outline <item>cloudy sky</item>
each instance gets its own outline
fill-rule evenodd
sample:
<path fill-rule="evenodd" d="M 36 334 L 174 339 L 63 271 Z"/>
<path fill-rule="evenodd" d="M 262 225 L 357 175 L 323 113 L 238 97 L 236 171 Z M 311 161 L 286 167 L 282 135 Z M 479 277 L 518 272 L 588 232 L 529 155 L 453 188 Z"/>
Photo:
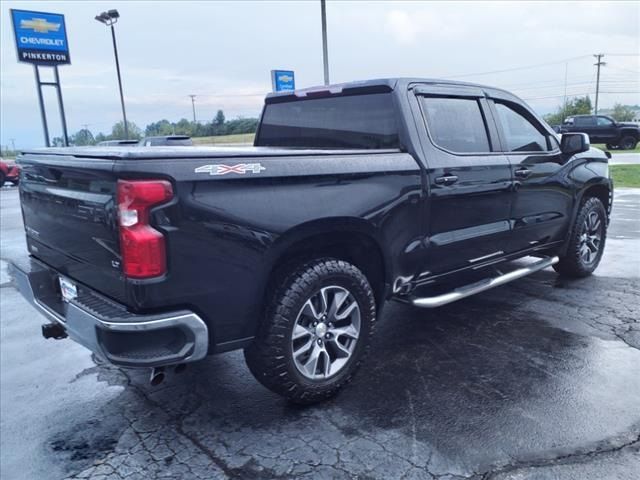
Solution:
<path fill-rule="evenodd" d="M 64 13 L 73 64 L 60 67 L 64 100 L 70 134 L 87 125 L 90 130 L 107 132 L 121 117 L 111 41 L 107 28 L 93 19 L 97 12 L 117 7 L 122 17 L 116 26 L 128 118 L 141 127 L 160 119 L 192 118 L 189 94 L 196 94 L 197 120 L 210 120 L 218 109 L 224 109 L 227 118 L 258 115 L 264 94 L 271 89 L 269 71 L 275 67 L 295 70 L 297 87 L 313 86 L 323 82 L 319 0 L 297 1 L 201 1 L 110 1 L 37 1 L 1 1 L 1 115 L 0 144 L 9 146 L 13 137 L 18 148 L 44 144 L 32 66 L 17 63 L 9 8 Z M 640 2 L 387 2 L 327 0 L 330 73 L 332 82 L 391 76 L 454 78 L 504 87 L 528 101 L 540 114 L 551 112 L 561 103 L 565 90 L 571 96 L 595 92 L 594 53 L 605 53 L 600 104 L 605 109 L 616 102 L 640 104 Z M 48 88 L 45 95 L 52 137 L 61 133 L 54 90 Z"/>

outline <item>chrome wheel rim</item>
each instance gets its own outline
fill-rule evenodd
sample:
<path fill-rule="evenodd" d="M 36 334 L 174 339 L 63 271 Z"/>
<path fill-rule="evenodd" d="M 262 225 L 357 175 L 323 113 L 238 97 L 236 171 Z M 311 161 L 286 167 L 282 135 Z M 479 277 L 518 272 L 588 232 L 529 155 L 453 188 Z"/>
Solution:
<path fill-rule="evenodd" d="M 579 253 L 581 261 L 586 265 L 592 265 L 596 260 L 602 244 L 602 228 L 603 224 L 601 219 L 597 212 L 593 211 L 587 215 L 584 221 L 579 244 Z"/>
<path fill-rule="evenodd" d="M 291 338 L 292 354 L 296 368 L 301 375 L 312 380 L 325 380 L 339 373 L 346 365 L 350 359 L 356 347 L 360 332 L 361 320 L 361 312 L 357 301 L 347 289 L 339 286 L 328 286 L 322 288 L 311 296 L 303 305 L 295 321 Z"/>

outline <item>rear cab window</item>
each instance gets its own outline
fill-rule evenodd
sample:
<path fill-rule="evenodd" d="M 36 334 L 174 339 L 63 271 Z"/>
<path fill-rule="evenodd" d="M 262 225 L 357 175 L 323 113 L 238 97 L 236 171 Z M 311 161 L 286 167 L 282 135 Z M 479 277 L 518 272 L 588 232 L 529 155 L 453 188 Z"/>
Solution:
<path fill-rule="evenodd" d="M 309 148 L 372 149 L 400 148 L 396 111 L 391 93 L 365 94 L 327 97 L 323 98 L 305 98 L 277 103 L 268 103 L 265 107 L 255 143 L 256 146 L 267 146 Z"/>

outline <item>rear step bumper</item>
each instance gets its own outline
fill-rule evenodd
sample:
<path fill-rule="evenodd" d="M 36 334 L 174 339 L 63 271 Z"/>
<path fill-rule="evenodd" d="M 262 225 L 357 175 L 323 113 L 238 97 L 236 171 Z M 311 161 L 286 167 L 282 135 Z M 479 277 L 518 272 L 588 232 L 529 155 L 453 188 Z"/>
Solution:
<path fill-rule="evenodd" d="M 50 321 L 61 326 L 70 338 L 115 365 L 131 367 L 151 367 L 196 361 L 205 357 L 208 351 L 209 339 L 207 326 L 199 316 L 187 310 L 151 315 L 139 315 L 128 312 L 124 306 L 104 297 L 96 292 L 81 285 L 77 285 L 78 293 L 77 298 L 63 302 L 58 286 L 59 273 L 39 261 L 29 257 L 23 261 L 11 263 L 8 269 L 18 289 L 28 302 Z"/>
<path fill-rule="evenodd" d="M 555 264 L 559 261 L 558 257 L 549 257 L 510 272 L 494 277 L 482 280 L 456 289 L 450 292 L 434 296 L 428 297 L 412 298 L 411 303 L 415 306 L 423 308 L 434 308 L 439 307 L 507 283 L 523 277 L 548 267 Z"/>

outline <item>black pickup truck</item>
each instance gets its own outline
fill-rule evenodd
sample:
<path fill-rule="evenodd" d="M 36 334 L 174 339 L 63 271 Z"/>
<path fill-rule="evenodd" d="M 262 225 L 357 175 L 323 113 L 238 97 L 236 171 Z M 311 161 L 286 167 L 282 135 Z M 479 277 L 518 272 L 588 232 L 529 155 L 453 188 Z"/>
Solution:
<path fill-rule="evenodd" d="M 502 90 L 470 84 L 420 79 L 385 79 L 267 95 L 254 147 L 238 148 L 94 148 L 41 149 L 22 153 L 18 161 L 22 168 L 20 195 L 30 256 L 11 265 L 15 281 L 24 296 L 50 321 L 42 327 L 45 337 L 72 338 L 111 363 L 127 367 L 154 367 L 154 382 L 163 374 L 158 368 L 199 360 L 211 354 L 242 348 L 252 373 L 265 386 L 297 403 L 311 403 L 331 396 L 352 377 L 364 360 L 382 305 L 392 299 L 424 308 L 435 308 L 551 266 L 564 275 L 580 277 L 593 273 L 602 256 L 613 195 L 606 153 L 591 148 L 585 134 L 566 134 L 559 143 L 553 131 L 520 99 Z"/>
<path fill-rule="evenodd" d="M 557 131 L 562 134 L 579 132 L 588 134 L 591 142 L 605 144 L 608 149 L 634 150 L 640 139 L 640 124 L 629 122 L 618 122 L 610 117 L 602 115 L 575 115 L 566 119 Z"/>

